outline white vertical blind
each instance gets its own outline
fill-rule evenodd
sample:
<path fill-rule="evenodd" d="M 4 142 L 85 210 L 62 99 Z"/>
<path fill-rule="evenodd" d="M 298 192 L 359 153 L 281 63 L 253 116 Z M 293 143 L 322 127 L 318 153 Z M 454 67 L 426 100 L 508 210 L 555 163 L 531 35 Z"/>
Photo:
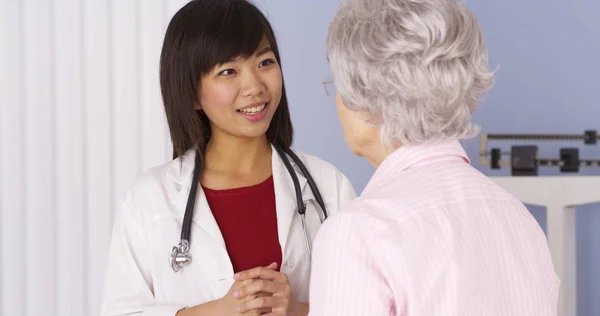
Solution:
<path fill-rule="evenodd" d="M 130 184 L 130 182 L 140 170 L 141 146 L 140 142 L 141 134 L 139 128 L 141 109 L 139 99 L 139 65 L 138 30 L 139 8 L 135 0 L 108 0 L 112 9 L 111 15 L 110 34 L 112 41 L 110 48 L 112 65 L 111 80 L 112 98 L 111 102 L 112 118 L 111 140 L 113 145 L 111 151 L 113 156 L 114 170 L 112 184 L 116 192 L 124 192 Z"/>
<path fill-rule="evenodd" d="M 110 82 L 111 66 L 109 26 L 110 8 L 105 0 L 83 0 L 83 34 L 94 34 L 94 36 L 83 36 L 83 59 L 84 87 L 83 100 L 85 107 L 84 126 L 86 130 L 85 137 L 85 186 L 86 190 L 85 201 L 87 238 L 86 239 L 86 254 L 88 271 L 86 271 L 87 315 L 97 315 L 101 297 L 103 273 L 98 273 L 104 269 L 106 259 L 110 228 L 112 224 L 112 206 L 114 202 L 113 198 L 116 194 L 111 186 L 113 169 L 111 133 L 111 86 Z"/>
<path fill-rule="evenodd" d="M 25 315 L 25 288 L 23 282 L 27 269 L 25 259 L 26 232 L 24 231 L 26 212 L 24 179 L 25 165 L 25 146 L 24 141 L 25 131 L 24 86 L 23 88 L 24 77 L 22 73 L 23 63 L 22 49 L 24 45 L 22 16 L 23 8 L 17 1 L 3 1 L 0 11 L 0 42 L 2 46 L 0 52 L 0 195 L 0 315 Z"/>
<path fill-rule="evenodd" d="M 116 200 L 130 187 L 138 173 L 171 159 L 171 146 L 161 101 L 158 72 L 161 45 L 168 20 L 188 1 L 178 0 L 0 0 L 0 217 L 0 315 L 49 316 L 98 315 L 107 251 Z"/>
<path fill-rule="evenodd" d="M 159 126 L 166 126 L 166 119 L 162 112 L 162 107 L 160 89 L 158 78 L 159 73 L 158 68 L 163 36 L 156 36 L 163 33 L 168 21 L 165 21 L 165 3 L 161 0 L 150 0 L 140 6 L 140 19 L 137 24 L 140 30 L 139 39 L 139 56 L 140 76 L 139 99 L 141 111 L 140 116 L 141 120 L 140 125 L 143 137 L 152 140 L 152 144 L 142 143 L 141 156 L 141 164 L 143 171 L 162 162 L 164 153 L 171 151 L 170 140 L 167 134 L 163 128 L 155 128 Z M 180 5 L 175 10 L 179 9 Z"/>
<path fill-rule="evenodd" d="M 55 169 L 54 177 L 56 198 L 54 215 L 55 231 L 54 249 L 55 261 L 55 281 L 56 315 L 86 315 L 85 307 L 88 299 L 86 295 L 78 299 L 71 299 L 84 293 L 85 275 L 87 268 L 84 244 L 87 239 L 85 232 L 85 215 L 84 200 L 87 195 L 83 185 L 85 176 L 85 147 L 84 138 L 87 132 L 83 124 L 86 105 L 83 98 L 84 93 L 83 84 L 84 78 L 82 41 L 83 37 L 82 26 L 82 3 L 78 0 L 54 0 L 51 15 L 51 24 L 52 71 L 53 97 L 54 123 Z"/>
<path fill-rule="evenodd" d="M 26 272 L 21 281 L 25 286 L 25 315 L 31 316 L 38 315 L 57 310 L 58 286 L 57 265 L 57 226 L 59 222 L 57 209 L 58 193 L 57 134 L 56 78 L 55 51 L 55 20 L 52 0 L 25 0 L 19 2 L 22 7 L 21 23 L 23 27 L 21 37 L 24 44 L 20 53 L 23 59 L 21 71 L 23 76 L 22 99 L 20 104 L 12 105 L 24 107 L 24 134 L 21 140 L 24 144 L 24 151 L 19 154 L 25 165 L 23 176 L 25 196 L 22 209 L 14 209 L 14 216 L 25 216 L 25 224 L 22 228 L 25 234 L 22 262 L 26 268 Z"/>

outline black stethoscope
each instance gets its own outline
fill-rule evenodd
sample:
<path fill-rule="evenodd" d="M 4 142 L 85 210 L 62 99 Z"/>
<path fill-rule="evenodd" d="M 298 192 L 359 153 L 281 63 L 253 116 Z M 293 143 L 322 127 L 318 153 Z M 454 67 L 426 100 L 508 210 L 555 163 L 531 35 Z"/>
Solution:
<path fill-rule="evenodd" d="M 299 158 L 292 150 L 275 145 L 274 147 L 278 154 L 281 158 L 293 181 L 297 204 L 297 211 L 301 218 L 304 234 L 305 241 L 309 257 L 311 257 L 312 249 L 306 221 L 306 204 L 303 200 L 299 181 L 294 169 L 287 157 L 289 155 L 305 177 L 316 200 L 321 210 L 319 216 L 321 223 L 328 217 L 325 205 L 318 189 L 311 175 L 305 166 Z M 199 155 L 196 154 L 191 189 L 187 202 L 182 227 L 180 243 L 172 248 L 170 256 L 170 265 L 172 270 L 176 273 L 184 266 L 190 264 L 192 258 L 189 252 L 190 248 L 190 238 L 192 218 L 198 187 L 200 171 Z"/>

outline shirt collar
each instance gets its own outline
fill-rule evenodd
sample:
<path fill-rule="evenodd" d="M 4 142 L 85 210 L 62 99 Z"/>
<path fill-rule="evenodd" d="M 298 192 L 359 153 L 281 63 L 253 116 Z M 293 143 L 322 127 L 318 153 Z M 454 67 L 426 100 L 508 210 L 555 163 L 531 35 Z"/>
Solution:
<path fill-rule="evenodd" d="M 167 170 L 167 176 L 181 187 L 185 187 L 187 188 L 191 187 L 192 176 L 195 164 L 195 148 L 191 148 L 185 152 L 185 153 L 171 161 L 169 168 Z"/>
<path fill-rule="evenodd" d="M 470 164 L 470 160 L 462 147 L 458 141 L 453 140 L 431 144 L 414 146 L 402 146 L 390 154 L 381 164 L 376 170 L 374 174 L 365 187 L 364 192 L 374 189 L 379 183 L 392 176 L 398 173 L 420 164 L 425 164 L 429 161 L 438 161 L 441 159 L 458 159 Z"/>

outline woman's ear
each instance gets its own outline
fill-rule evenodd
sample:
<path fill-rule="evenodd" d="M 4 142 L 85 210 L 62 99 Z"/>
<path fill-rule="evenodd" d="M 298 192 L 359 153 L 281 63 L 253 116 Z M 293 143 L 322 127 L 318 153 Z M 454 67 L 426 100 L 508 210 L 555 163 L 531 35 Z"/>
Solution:
<path fill-rule="evenodd" d="M 200 103 L 196 103 L 195 105 L 194 103 L 194 109 L 197 110 L 202 110 L 202 107 Z"/>

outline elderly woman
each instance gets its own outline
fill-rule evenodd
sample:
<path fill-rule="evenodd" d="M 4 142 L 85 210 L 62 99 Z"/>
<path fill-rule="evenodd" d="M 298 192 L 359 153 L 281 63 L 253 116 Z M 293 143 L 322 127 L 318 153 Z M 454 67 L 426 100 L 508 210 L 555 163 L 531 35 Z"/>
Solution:
<path fill-rule="evenodd" d="M 348 0 L 342 4 L 330 26 L 327 41 L 327 53 L 336 88 L 336 104 L 347 144 L 356 155 L 366 158 L 377 169 L 360 196 L 326 222 L 319 232 L 315 243 L 310 289 L 311 315 L 556 315 L 559 281 L 555 273 L 544 233 L 524 205 L 472 167 L 458 140 L 473 136 L 477 131 L 469 120 L 482 95 L 492 84 L 492 74 L 488 69 L 487 51 L 481 31 L 473 14 L 459 0 Z"/>

